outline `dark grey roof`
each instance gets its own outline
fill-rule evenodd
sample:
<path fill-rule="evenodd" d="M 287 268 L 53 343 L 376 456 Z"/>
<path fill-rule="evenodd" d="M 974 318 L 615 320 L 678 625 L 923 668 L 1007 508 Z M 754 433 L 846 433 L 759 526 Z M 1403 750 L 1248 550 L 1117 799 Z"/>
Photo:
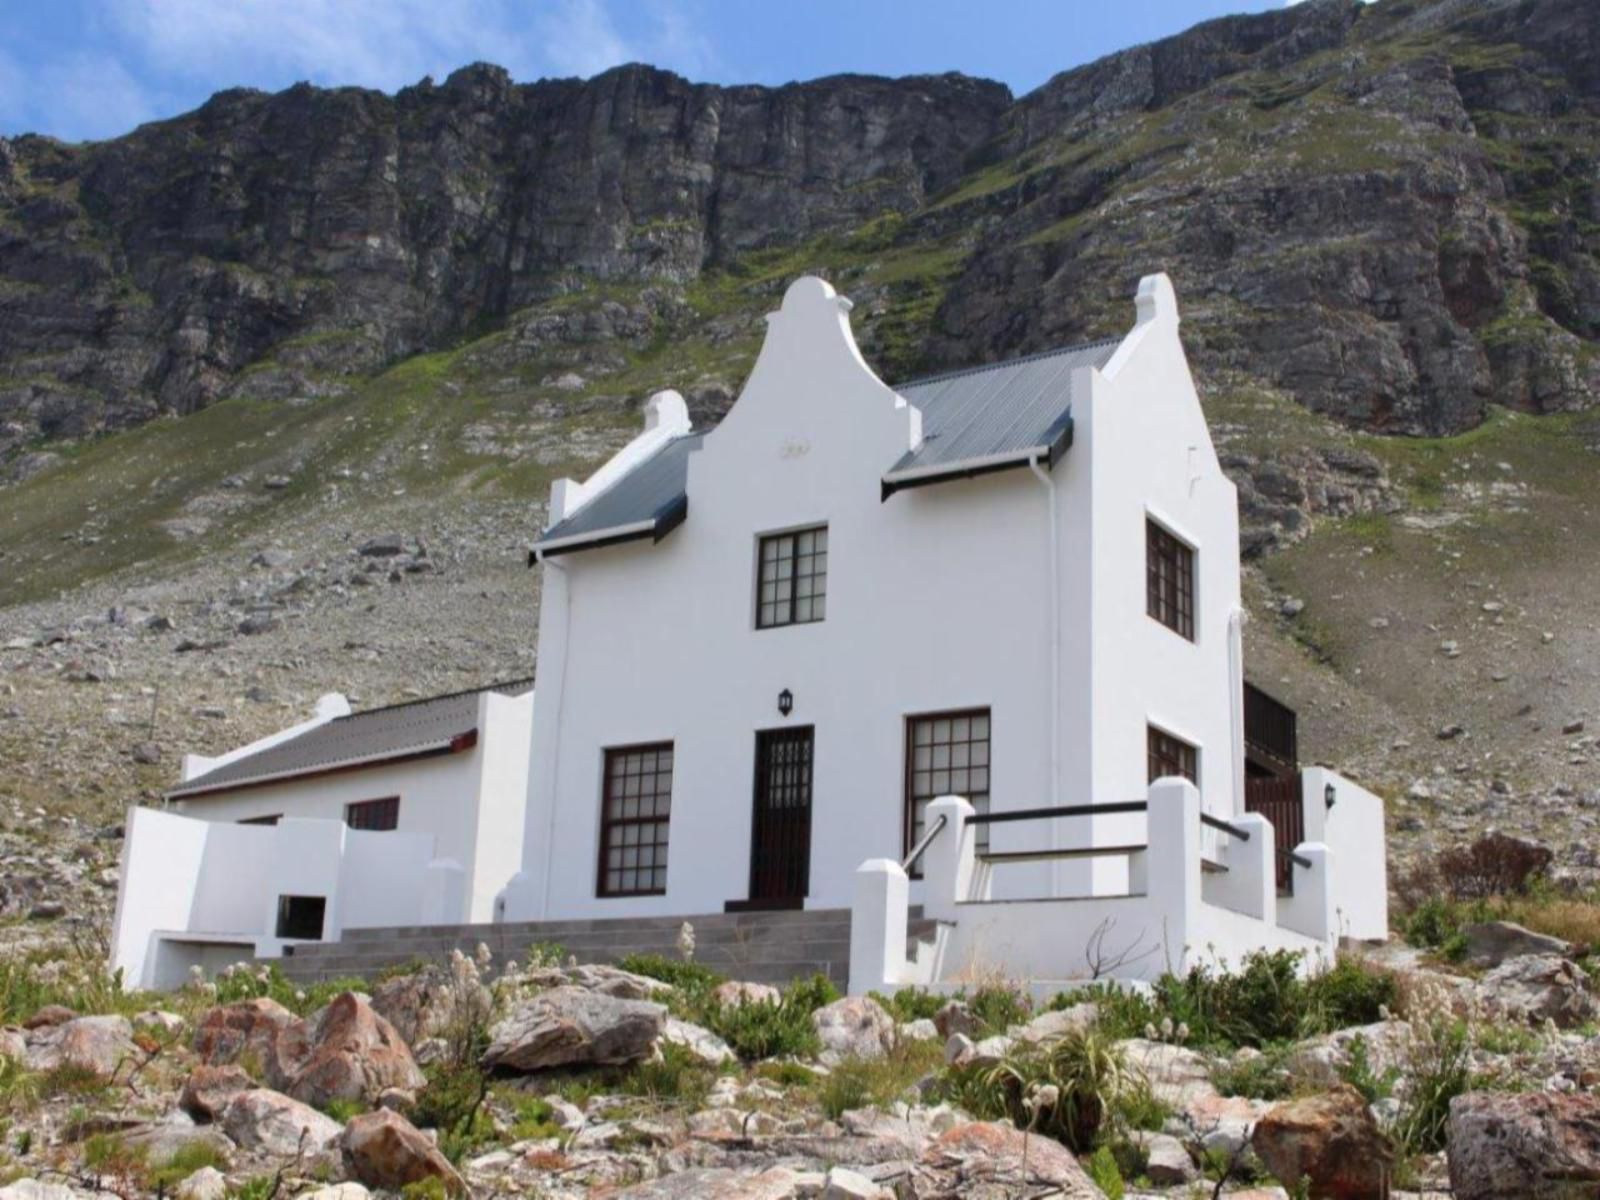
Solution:
<path fill-rule="evenodd" d="M 1070 376 L 1080 366 L 1104 367 L 1120 341 L 1111 339 L 911 381 L 893 388 L 922 412 L 923 444 L 888 468 L 884 492 L 892 491 L 894 477 L 905 473 L 932 478 L 962 473 L 963 468 L 1004 459 L 1058 443 L 1070 418 Z M 662 538 L 686 512 L 686 481 L 688 456 L 700 447 L 704 434 L 688 434 L 673 440 L 566 519 L 546 530 L 534 548 L 552 554 L 636 538 Z"/>
<path fill-rule="evenodd" d="M 894 389 L 922 412 L 924 442 L 889 468 L 891 476 L 910 471 L 936 473 L 942 468 L 1000 459 L 1050 446 L 1071 412 L 1070 377 L 1081 366 L 1103 367 L 1117 348 L 1119 338 L 1049 351 L 1015 360 L 948 373 L 897 385 Z"/>
<path fill-rule="evenodd" d="M 658 536 L 666 531 L 685 499 L 688 456 L 702 443 L 703 434 L 688 434 L 669 441 L 656 452 L 570 516 L 546 531 L 535 545 L 542 547 L 563 541 L 588 542 L 608 540 L 626 530 L 633 530 L 632 536 Z M 646 529 L 636 530 L 635 526 L 648 525 Z"/>
<path fill-rule="evenodd" d="M 425 753 L 467 748 L 467 737 L 477 732 L 478 698 L 484 691 L 505 695 L 521 695 L 532 689 L 531 680 L 521 680 L 359 712 L 333 719 L 298 736 L 223 765 L 166 792 L 169 798 L 182 798 L 362 764 L 382 762 Z"/>

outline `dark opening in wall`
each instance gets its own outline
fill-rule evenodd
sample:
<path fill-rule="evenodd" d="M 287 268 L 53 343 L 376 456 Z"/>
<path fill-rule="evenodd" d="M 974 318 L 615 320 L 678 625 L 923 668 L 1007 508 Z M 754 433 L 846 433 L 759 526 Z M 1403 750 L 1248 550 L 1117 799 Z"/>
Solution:
<path fill-rule="evenodd" d="M 326 898 L 321 896 L 301 896 L 283 895 L 279 897 L 276 936 L 282 938 L 320 940 L 323 935 L 326 904 Z"/>

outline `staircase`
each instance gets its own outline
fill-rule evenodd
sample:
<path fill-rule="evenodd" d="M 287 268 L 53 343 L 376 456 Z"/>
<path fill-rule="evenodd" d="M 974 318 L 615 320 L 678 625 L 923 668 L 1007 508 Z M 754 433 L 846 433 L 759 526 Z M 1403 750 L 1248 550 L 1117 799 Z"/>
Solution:
<path fill-rule="evenodd" d="M 441 961 L 455 948 L 471 955 L 481 941 L 493 951 L 496 970 L 512 959 L 523 959 L 535 945 L 558 946 L 563 957 L 575 956 L 579 962 L 609 963 L 638 952 L 677 958 L 679 930 L 686 919 L 695 929 L 695 961 L 735 979 L 779 985 L 820 972 L 842 990 L 847 987 L 851 915 L 847 908 L 766 912 L 719 913 L 687 917 L 618 918 L 482 925 L 348 929 L 340 942 L 298 944 L 284 958 L 271 960 L 289 980 L 302 984 L 350 976 L 369 978 L 386 968 L 421 960 Z M 908 929 L 911 946 L 934 937 L 935 923 L 914 913 Z"/>

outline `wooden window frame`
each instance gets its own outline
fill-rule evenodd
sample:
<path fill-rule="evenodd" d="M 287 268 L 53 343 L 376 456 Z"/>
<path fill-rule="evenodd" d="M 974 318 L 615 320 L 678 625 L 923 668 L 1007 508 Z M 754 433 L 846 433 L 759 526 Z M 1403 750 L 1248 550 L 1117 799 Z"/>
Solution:
<path fill-rule="evenodd" d="M 400 797 L 396 795 L 345 804 L 344 822 L 348 829 L 377 832 L 394 831 L 398 829 Z M 367 814 L 378 815 L 380 821 L 386 819 L 388 823 L 371 823 L 373 818 Z M 353 819 L 359 814 L 359 819 Z"/>
<path fill-rule="evenodd" d="M 908 854 L 926 830 L 918 828 L 917 807 L 945 794 L 964 795 L 978 812 L 989 812 L 992 797 L 993 745 L 993 721 L 991 708 L 986 705 L 967 708 L 906 715 L 904 722 L 903 821 L 903 854 Z M 983 739 L 985 761 L 978 765 L 986 774 L 986 786 L 981 793 L 954 788 L 932 789 L 928 795 L 922 795 L 917 791 L 915 754 L 917 747 L 916 734 L 918 725 L 944 720 L 970 720 L 982 717 L 988 724 Z M 980 743 L 969 734 L 967 738 L 958 742 L 953 737 L 947 742 L 928 742 L 930 748 L 942 745 L 953 749 L 958 745 L 968 747 L 969 761 L 965 767 L 948 766 L 945 770 L 951 772 L 975 769 L 970 760 L 971 747 Z M 980 852 L 988 849 L 988 825 L 975 827 L 975 848 Z M 912 878 L 921 878 L 920 864 L 913 869 Z M 930 763 L 929 774 L 936 769 Z"/>
<path fill-rule="evenodd" d="M 759 536 L 756 549 L 755 626 L 759 630 L 823 622 L 826 617 L 828 565 L 828 524 L 823 523 Z M 787 579 L 778 578 L 777 573 L 786 549 L 790 571 Z M 775 547 L 773 578 L 767 578 L 768 546 Z M 813 538 L 811 553 L 801 553 L 801 539 L 809 535 Z M 810 614 L 802 618 L 797 615 L 802 603 L 809 604 Z M 772 600 L 766 599 L 765 590 L 769 583 L 773 588 Z M 787 618 L 779 619 L 778 612 L 785 605 L 788 610 Z M 802 571 L 799 564 L 807 560 L 809 569 Z M 804 583 L 808 592 L 802 596 L 799 591 Z"/>
<path fill-rule="evenodd" d="M 676 769 L 675 742 L 669 740 L 604 748 L 601 778 L 596 893 L 599 898 L 615 898 L 664 895 L 667 889 L 665 881 L 670 843 L 671 804 L 673 781 Z M 660 755 L 663 751 L 673 756 L 666 769 L 665 811 L 654 809 L 648 816 L 612 817 L 608 811 L 615 764 L 648 754 Z M 660 836 L 647 845 L 659 850 L 661 861 L 642 869 L 637 863 L 630 868 L 624 862 L 615 868 L 620 883 L 621 873 L 629 869 L 639 873 L 662 874 L 660 886 L 626 888 L 610 886 L 611 869 L 608 865 L 614 832 L 634 828 L 643 829 L 660 825 Z M 658 761 L 654 770 L 638 773 L 638 778 L 654 777 L 658 785 L 662 772 Z M 663 794 L 659 789 L 649 792 L 651 801 L 660 800 Z M 625 854 L 630 847 L 624 842 L 614 847 Z M 642 790 L 635 797 L 641 800 L 646 797 Z M 634 845 L 641 849 L 646 843 L 639 842 Z"/>
<path fill-rule="evenodd" d="M 1159 778 L 1174 776 L 1185 778 L 1198 787 L 1200 778 L 1200 748 L 1184 739 L 1155 724 L 1147 724 L 1147 764 L 1148 782 L 1154 783 Z"/>
<path fill-rule="evenodd" d="M 1197 554 L 1195 547 L 1147 514 L 1146 523 L 1146 575 L 1147 615 L 1191 642 L 1195 640 L 1195 565 Z"/>

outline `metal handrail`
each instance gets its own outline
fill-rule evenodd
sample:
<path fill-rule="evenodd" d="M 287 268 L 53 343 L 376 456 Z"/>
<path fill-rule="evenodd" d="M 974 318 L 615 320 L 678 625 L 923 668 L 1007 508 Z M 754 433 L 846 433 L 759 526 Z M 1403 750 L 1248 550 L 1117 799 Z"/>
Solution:
<path fill-rule="evenodd" d="M 1294 864 L 1306 869 L 1310 869 L 1314 866 L 1310 859 L 1285 847 L 1277 847 L 1276 851 L 1281 856 L 1285 856 Z"/>
<path fill-rule="evenodd" d="M 902 869 L 909 875 L 937 834 L 943 829 L 948 822 L 948 816 L 941 813 L 937 819 L 913 848 L 906 858 L 902 861 Z"/>
<path fill-rule="evenodd" d="M 1096 805 L 1083 805 L 1013 810 L 976 814 L 966 819 L 967 825 L 981 825 L 1033 819 L 1048 819 L 1081 816 L 1106 815 L 1147 811 L 1148 803 L 1143 801 Z"/>
<path fill-rule="evenodd" d="M 1210 827 L 1226 832 L 1232 836 L 1244 841 L 1250 841 L 1250 833 L 1246 830 L 1227 822 L 1208 813 L 1203 812 L 1199 815 L 1202 823 Z"/>

